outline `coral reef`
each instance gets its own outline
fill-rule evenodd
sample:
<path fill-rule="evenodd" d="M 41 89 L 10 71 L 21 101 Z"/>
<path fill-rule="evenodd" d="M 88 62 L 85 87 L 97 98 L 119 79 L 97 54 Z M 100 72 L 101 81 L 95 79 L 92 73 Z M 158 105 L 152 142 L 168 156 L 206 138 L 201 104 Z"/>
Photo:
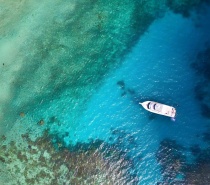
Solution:
<path fill-rule="evenodd" d="M 132 163 L 118 148 L 113 145 L 108 144 L 100 140 L 93 140 L 89 143 L 77 143 L 75 146 L 71 145 L 65 146 L 65 143 L 55 135 L 49 135 L 47 130 L 42 136 L 33 141 L 30 139 L 28 134 L 22 135 L 23 143 L 25 143 L 20 145 L 13 141 L 6 145 L 1 144 L 0 163 L 4 163 L 10 176 L 14 177 L 12 184 L 37 184 L 41 185 L 48 184 L 72 184 L 76 185 L 89 184 L 133 184 L 137 184 L 138 180 L 134 177 L 131 176 L 130 171 L 132 167 Z"/>

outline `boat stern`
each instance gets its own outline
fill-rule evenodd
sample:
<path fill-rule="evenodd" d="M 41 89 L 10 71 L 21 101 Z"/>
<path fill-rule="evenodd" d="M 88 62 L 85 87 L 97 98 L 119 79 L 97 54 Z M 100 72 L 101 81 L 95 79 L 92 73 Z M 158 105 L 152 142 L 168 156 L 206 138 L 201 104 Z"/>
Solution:
<path fill-rule="evenodd" d="M 176 110 L 173 106 L 172 108 L 171 115 L 172 118 L 175 118 L 176 116 Z"/>

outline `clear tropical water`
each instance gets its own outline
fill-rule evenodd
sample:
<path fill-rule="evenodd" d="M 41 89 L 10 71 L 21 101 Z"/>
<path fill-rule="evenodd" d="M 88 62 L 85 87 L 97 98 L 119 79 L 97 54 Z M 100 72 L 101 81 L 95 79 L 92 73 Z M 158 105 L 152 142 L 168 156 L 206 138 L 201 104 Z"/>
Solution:
<path fill-rule="evenodd" d="M 60 1 L 40 3 L 36 2 L 27 2 L 18 3 L 2 1 L 0 6 L 1 26 L 0 52 L 1 56 L 0 81 L 1 88 L 0 95 L 0 132 L 1 136 L 0 165 L 0 183 L 5 185 L 16 184 L 141 184 L 145 185 L 162 184 L 210 184 L 208 175 L 210 171 L 209 148 L 210 89 L 209 85 L 210 75 L 210 56 L 209 52 L 210 33 L 210 9 L 208 5 L 196 3 L 173 4 L 166 1 L 155 2 L 151 1 L 125 1 L 121 2 L 83 1 L 78 2 L 70 1 Z M 173 122 L 168 118 L 152 114 L 144 110 L 138 103 L 147 100 L 152 100 L 174 106 L 177 110 L 176 122 Z"/>

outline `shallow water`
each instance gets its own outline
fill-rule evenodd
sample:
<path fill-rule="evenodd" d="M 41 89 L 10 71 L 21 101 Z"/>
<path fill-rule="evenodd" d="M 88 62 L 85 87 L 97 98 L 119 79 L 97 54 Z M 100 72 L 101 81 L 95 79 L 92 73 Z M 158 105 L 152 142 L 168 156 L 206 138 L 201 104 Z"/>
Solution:
<path fill-rule="evenodd" d="M 193 12 L 191 16 L 187 17 L 165 10 L 165 14 L 158 14 L 155 10 L 147 20 L 140 19 L 145 23 L 143 31 L 137 29 L 136 21 L 139 16 L 134 10 L 138 3 L 134 1 L 131 4 L 127 1 L 119 4 L 115 2 L 111 6 L 100 1 L 92 4 L 85 2 L 69 2 L 61 3 L 57 0 L 49 8 L 49 12 L 43 11 L 51 2 L 29 5 L 34 11 L 30 13 L 23 11 L 20 29 L 13 25 L 18 30 L 14 33 L 8 33 L 7 38 L 2 35 L 0 53 L 4 54 L 1 71 L 1 82 L 2 88 L 0 100 L 1 120 L 1 135 L 2 133 L 0 160 L 1 184 L 8 184 L 101 184 L 155 184 L 162 182 L 168 183 L 181 181 L 185 184 L 196 184 L 199 180 L 200 176 L 192 178 L 191 165 L 203 173 L 200 169 L 204 163 L 209 164 L 208 158 L 209 138 L 209 119 L 202 114 L 201 103 L 196 97 L 195 86 L 203 77 L 191 66 L 197 59 L 198 54 L 203 51 L 209 46 L 210 38 L 210 24 L 206 21 L 210 20 L 210 8 L 203 6 L 198 13 Z M 168 118 L 146 112 L 138 103 L 147 100 L 152 100 L 174 106 L 178 110 L 175 123 Z M 149 6 L 151 10 L 164 8 L 159 4 L 145 3 L 144 7 Z M 112 7 L 117 4 L 120 13 L 112 12 Z M 54 15 L 48 20 L 39 21 L 44 17 L 49 17 L 50 12 Z M 208 99 L 209 94 L 203 93 L 204 99 Z M 9 29 L 6 19 L 3 26 Z M 33 33 L 33 29 L 41 32 Z M 32 32 L 34 37 L 30 42 Z M 26 19 L 25 14 L 30 15 Z M 133 16 L 138 17 L 134 21 Z M 207 173 L 209 169 L 205 166 Z M 57 181 L 53 177 L 58 177 Z"/>

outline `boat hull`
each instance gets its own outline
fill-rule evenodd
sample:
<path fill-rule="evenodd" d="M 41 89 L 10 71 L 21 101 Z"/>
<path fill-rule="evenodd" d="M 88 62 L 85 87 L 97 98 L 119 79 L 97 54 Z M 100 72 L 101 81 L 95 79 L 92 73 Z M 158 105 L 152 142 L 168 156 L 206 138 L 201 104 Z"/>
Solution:
<path fill-rule="evenodd" d="M 150 101 L 146 101 L 142 103 L 138 103 L 141 104 L 147 111 L 161 115 L 166 116 L 173 118 L 175 118 L 176 114 L 176 109 L 174 107 L 163 104 L 156 102 Z"/>

